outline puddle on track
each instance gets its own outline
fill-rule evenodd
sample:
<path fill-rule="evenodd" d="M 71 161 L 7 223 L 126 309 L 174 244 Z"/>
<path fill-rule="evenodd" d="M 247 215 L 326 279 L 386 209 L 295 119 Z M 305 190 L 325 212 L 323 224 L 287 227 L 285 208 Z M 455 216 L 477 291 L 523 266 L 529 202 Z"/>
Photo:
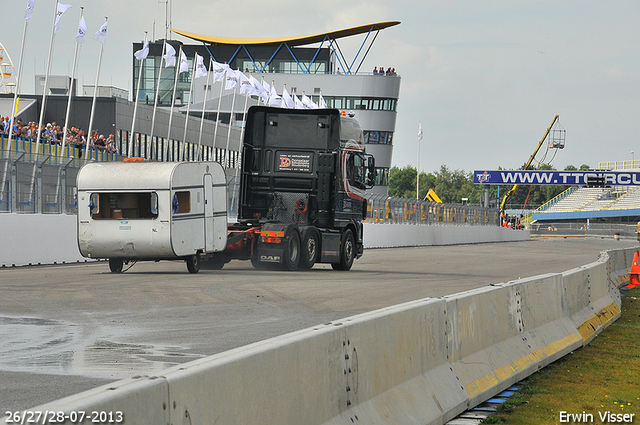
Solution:
<path fill-rule="evenodd" d="M 115 341 L 106 336 L 94 335 L 88 338 L 84 335 L 80 325 L 53 320 L 25 317 L 0 317 L 0 369 L 8 371 L 54 374 L 66 374 L 105 378 L 123 378 L 138 375 L 148 375 L 157 374 L 171 366 L 205 356 L 191 353 L 183 347 L 128 343 Z"/>

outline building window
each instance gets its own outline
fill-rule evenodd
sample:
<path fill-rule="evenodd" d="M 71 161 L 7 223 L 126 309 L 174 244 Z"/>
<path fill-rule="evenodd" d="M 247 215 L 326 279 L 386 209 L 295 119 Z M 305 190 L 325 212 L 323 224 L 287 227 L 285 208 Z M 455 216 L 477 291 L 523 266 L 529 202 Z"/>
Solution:
<path fill-rule="evenodd" d="M 347 97 L 327 96 L 323 96 L 329 108 L 343 109 L 364 110 L 395 111 L 397 104 L 397 99 L 371 98 Z"/>
<path fill-rule="evenodd" d="M 389 168 L 376 168 L 376 176 L 375 185 L 378 186 L 388 186 L 389 184 Z"/>
<path fill-rule="evenodd" d="M 392 145 L 393 132 L 375 131 L 364 131 L 364 136 L 366 143 L 371 144 L 387 144 Z"/>

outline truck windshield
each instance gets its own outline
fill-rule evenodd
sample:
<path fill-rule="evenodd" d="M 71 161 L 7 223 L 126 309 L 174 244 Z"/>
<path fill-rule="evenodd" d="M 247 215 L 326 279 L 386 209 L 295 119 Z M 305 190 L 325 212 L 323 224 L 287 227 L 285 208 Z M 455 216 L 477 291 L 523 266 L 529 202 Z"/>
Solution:
<path fill-rule="evenodd" d="M 153 192 L 110 192 L 108 193 L 91 193 L 89 206 L 92 218 L 96 220 L 107 219 L 154 219 L 158 217 L 158 202 L 157 193 Z"/>

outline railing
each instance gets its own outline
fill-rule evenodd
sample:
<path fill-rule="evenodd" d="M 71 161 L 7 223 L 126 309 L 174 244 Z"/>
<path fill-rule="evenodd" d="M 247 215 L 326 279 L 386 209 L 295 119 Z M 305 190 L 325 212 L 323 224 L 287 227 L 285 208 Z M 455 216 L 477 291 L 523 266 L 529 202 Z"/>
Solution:
<path fill-rule="evenodd" d="M 636 169 L 640 168 L 640 160 L 627 160 L 625 161 L 614 161 L 598 162 L 598 170 L 623 170 Z"/>
<path fill-rule="evenodd" d="M 60 163 L 59 158 L 51 156 L 50 154 L 42 155 L 19 153 L 10 155 L 2 151 L 3 155 L 0 159 L 0 212 L 29 213 L 58 214 L 75 214 L 77 210 L 75 197 L 76 193 L 75 185 L 78 167 L 72 165 L 73 159 L 69 158 Z M 24 160 L 28 157 L 29 161 Z"/>
<path fill-rule="evenodd" d="M 368 195 L 367 216 L 365 222 L 376 223 L 439 225 L 467 225 L 500 226 L 500 216 L 499 209 L 465 205 L 437 203 L 408 198 L 399 198 L 380 195 Z"/>
<path fill-rule="evenodd" d="M 61 164 L 72 158 L 72 166 L 80 167 L 84 162 L 91 161 L 105 162 L 106 161 L 118 161 L 118 154 L 115 152 L 111 152 L 93 147 L 90 147 L 87 154 L 84 146 L 76 145 L 67 145 L 63 148 L 60 144 L 52 144 L 47 141 L 41 142 L 39 147 L 34 139 L 20 137 L 16 139 L 12 138 L 10 145 L 8 136 L 2 134 L 0 137 L 0 155 L 3 159 L 21 154 L 24 154 L 23 161 L 32 162 L 36 162 L 42 155 L 49 155 L 54 158 L 57 158 L 57 162 Z"/>
<path fill-rule="evenodd" d="M 575 186 L 571 186 L 573 187 L 570 187 L 566 190 L 550 200 L 545 203 L 535 210 L 534 212 L 540 212 L 546 210 L 578 189 L 579 188 Z"/>
<path fill-rule="evenodd" d="M 35 142 L 22 140 L 12 141 L 12 149 L 4 148 L 8 138 L 0 138 L 0 198 L 0 212 L 58 214 L 76 214 L 76 178 L 80 167 L 86 160 L 73 155 L 63 156 L 61 146 L 42 144 L 39 154 L 35 152 Z M 400 198 L 377 195 L 368 195 L 366 222 L 373 223 L 393 223 L 433 225 L 461 225 L 500 226 L 499 209 L 456 204 L 442 204 L 408 198 Z M 232 178 L 229 182 L 229 203 L 236 206 L 238 185 Z M 118 154 L 100 153 L 90 148 L 92 160 L 115 160 Z M 64 153 L 74 153 L 75 147 L 66 147 Z M 235 207 L 231 207 L 230 215 L 235 213 Z"/>

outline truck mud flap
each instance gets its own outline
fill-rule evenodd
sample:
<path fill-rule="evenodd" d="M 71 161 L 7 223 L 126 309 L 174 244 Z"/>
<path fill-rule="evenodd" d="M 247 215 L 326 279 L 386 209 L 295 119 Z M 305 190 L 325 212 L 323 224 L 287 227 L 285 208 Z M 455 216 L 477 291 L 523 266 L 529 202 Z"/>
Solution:
<path fill-rule="evenodd" d="M 259 262 L 264 263 L 283 263 L 283 254 L 281 250 L 267 249 L 259 249 L 257 254 L 257 258 Z"/>
<path fill-rule="evenodd" d="M 340 249 L 341 233 L 329 233 L 323 232 L 322 235 L 322 244 L 321 242 L 322 250 L 320 259 L 319 263 L 335 263 L 340 261 Z"/>

